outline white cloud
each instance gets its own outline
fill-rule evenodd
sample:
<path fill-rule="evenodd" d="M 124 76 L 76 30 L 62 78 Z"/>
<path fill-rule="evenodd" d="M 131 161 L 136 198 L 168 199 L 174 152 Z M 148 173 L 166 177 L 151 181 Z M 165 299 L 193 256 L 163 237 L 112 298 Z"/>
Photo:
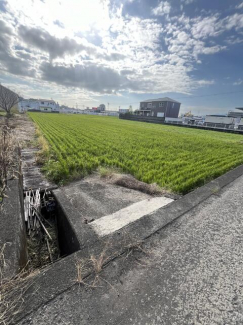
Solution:
<path fill-rule="evenodd" d="M 188 94 L 195 89 L 213 84 L 214 80 L 196 79 L 192 73 L 203 60 L 204 55 L 212 55 L 225 49 L 229 45 L 240 41 L 240 35 L 228 36 L 222 45 L 216 37 L 227 31 L 241 31 L 243 15 L 239 14 L 231 15 L 223 19 L 219 15 L 203 14 L 193 19 L 183 14 L 178 17 L 171 17 L 171 6 L 169 1 L 162 1 L 151 12 L 156 16 L 166 16 L 166 24 L 160 23 L 160 18 L 146 19 L 122 14 L 122 5 L 109 11 L 109 1 L 90 0 L 87 6 L 81 1 L 71 0 L 68 6 L 75 8 L 67 12 L 67 3 L 54 0 L 47 4 L 41 1 L 29 0 L 24 0 L 20 3 L 16 0 L 9 0 L 8 13 L 0 13 L 3 21 L 8 21 L 12 33 L 0 32 L 0 41 L 7 44 L 8 51 L 0 52 L 0 64 L 6 73 L 23 75 L 27 71 L 33 82 L 27 92 L 33 97 L 35 92 L 41 96 L 41 84 L 45 93 L 50 94 L 50 88 L 59 99 L 67 97 L 67 101 L 74 103 L 72 97 L 80 99 L 79 93 L 88 100 L 94 99 L 102 94 L 119 94 L 123 92 L 146 93 L 178 92 Z M 183 0 L 182 4 L 190 4 L 192 0 Z M 18 33 L 21 29 L 22 39 L 18 38 Z M 48 88 L 48 81 L 52 86 Z M 3 31 L 5 27 L 2 23 Z"/>
<path fill-rule="evenodd" d="M 219 15 L 218 14 L 206 17 L 198 17 L 194 19 L 191 20 L 192 24 L 192 34 L 195 38 L 200 39 L 205 39 L 209 37 L 216 37 L 228 30 L 236 29 L 234 30 L 239 31 L 243 28 L 243 14 L 239 14 L 237 13 L 226 17 L 222 19 L 219 19 Z"/>
<path fill-rule="evenodd" d="M 234 27 L 236 31 L 238 31 L 243 28 L 243 14 L 240 14 L 236 13 L 235 15 L 229 16 L 222 20 L 222 25 L 228 30 L 234 29 Z"/>
<path fill-rule="evenodd" d="M 243 1 L 242 3 L 236 6 L 236 9 L 242 9 L 243 7 Z"/>
<path fill-rule="evenodd" d="M 215 81 L 213 80 L 199 80 L 198 83 L 200 85 L 210 85 L 215 84 Z"/>
<path fill-rule="evenodd" d="M 198 18 L 193 20 L 192 30 L 192 34 L 194 38 L 198 39 L 202 38 L 206 38 L 210 36 L 213 37 L 217 36 L 219 32 L 217 26 L 218 16 L 213 16 L 209 17 L 204 17 L 206 18 L 198 17 Z"/>
<path fill-rule="evenodd" d="M 238 81 L 234 82 L 233 85 L 235 86 L 239 86 L 243 84 L 243 80 L 242 79 L 238 79 Z"/>
<path fill-rule="evenodd" d="M 157 16 L 162 16 L 166 14 L 169 14 L 171 10 L 171 6 L 169 2 L 167 1 L 161 1 L 157 7 L 152 9 L 152 13 Z"/>
<path fill-rule="evenodd" d="M 221 51 L 226 49 L 226 46 L 223 46 L 217 45 L 215 46 L 209 47 L 205 47 L 203 46 L 199 52 L 199 54 L 214 54 Z"/>
<path fill-rule="evenodd" d="M 188 5 L 196 1 L 197 0 L 181 0 L 184 4 Z"/>
<path fill-rule="evenodd" d="M 233 35 L 231 36 L 229 36 L 225 41 L 226 43 L 232 45 L 239 44 L 243 42 L 243 38 L 241 37 L 237 37 Z"/>

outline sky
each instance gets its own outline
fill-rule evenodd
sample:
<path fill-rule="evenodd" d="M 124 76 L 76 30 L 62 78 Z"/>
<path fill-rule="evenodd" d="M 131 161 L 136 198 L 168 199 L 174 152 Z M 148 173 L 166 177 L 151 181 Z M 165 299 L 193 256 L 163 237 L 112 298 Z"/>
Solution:
<path fill-rule="evenodd" d="M 236 107 L 243 107 L 243 0 L 170 0 L 164 1 L 150 0 L 0 0 L 0 82 L 18 93 L 25 98 L 51 98 L 62 104 L 80 108 L 97 106 L 103 102 L 110 109 L 126 108 L 130 105 L 137 110 L 140 101 L 155 98 L 167 96 L 181 102 L 181 114 L 190 110 L 195 114 L 201 115 L 210 114 L 224 114 Z"/>

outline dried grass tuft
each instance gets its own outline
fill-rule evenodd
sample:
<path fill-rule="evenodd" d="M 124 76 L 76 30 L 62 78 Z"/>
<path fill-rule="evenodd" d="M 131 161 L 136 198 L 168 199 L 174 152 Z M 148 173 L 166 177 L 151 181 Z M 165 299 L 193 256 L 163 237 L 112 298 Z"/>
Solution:
<path fill-rule="evenodd" d="M 96 276 L 97 275 L 101 272 L 103 266 L 106 262 L 108 259 L 108 257 L 106 255 L 106 249 L 101 252 L 101 254 L 97 257 L 96 257 L 93 255 L 91 255 L 90 260 L 93 266 L 93 268 L 95 272 Z"/>
<path fill-rule="evenodd" d="M 101 270 L 102 272 L 103 267 L 109 259 L 111 257 L 107 255 L 107 251 L 108 247 L 107 244 L 106 244 L 102 252 L 98 256 L 92 255 L 88 259 L 84 260 L 79 260 L 76 262 L 77 276 L 77 282 L 80 284 L 93 288 L 95 288 L 102 278 L 100 276 Z M 91 285 L 86 282 L 85 281 L 85 273 L 87 273 L 87 270 L 94 273 L 94 279 Z"/>
<path fill-rule="evenodd" d="M 49 145 L 47 141 L 44 137 L 38 126 L 36 129 L 36 133 L 38 140 L 38 146 L 40 149 L 37 154 L 36 156 L 36 160 L 38 164 L 43 164 L 46 160 L 50 153 L 50 149 Z"/>

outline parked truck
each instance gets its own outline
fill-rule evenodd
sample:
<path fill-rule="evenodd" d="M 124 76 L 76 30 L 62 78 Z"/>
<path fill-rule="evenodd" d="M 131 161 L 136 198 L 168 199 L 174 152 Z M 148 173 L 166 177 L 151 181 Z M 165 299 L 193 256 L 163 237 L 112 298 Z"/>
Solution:
<path fill-rule="evenodd" d="M 234 118 L 229 117 L 213 116 L 209 116 L 211 115 L 207 116 L 206 115 L 205 122 L 205 123 L 222 124 L 234 124 Z"/>
<path fill-rule="evenodd" d="M 235 119 L 231 117 L 221 116 L 212 116 L 208 115 L 210 116 L 206 116 L 205 120 L 204 125 L 208 127 L 225 128 L 230 129 L 234 129 L 235 121 Z"/>

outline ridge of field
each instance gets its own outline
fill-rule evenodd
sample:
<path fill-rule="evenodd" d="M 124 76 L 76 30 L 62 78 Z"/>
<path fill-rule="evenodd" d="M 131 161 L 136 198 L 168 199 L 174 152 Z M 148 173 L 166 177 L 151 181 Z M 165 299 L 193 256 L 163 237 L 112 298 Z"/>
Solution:
<path fill-rule="evenodd" d="M 114 117 L 108 117 L 85 115 L 69 115 L 41 113 L 27 113 L 38 126 L 50 146 L 50 153 L 46 159 L 43 169 L 50 178 L 56 182 L 65 182 L 91 173 L 99 166 L 117 167 L 134 176 L 139 180 L 149 183 L 155 183 L 168 190 L 178 193 L 184 194 L 218 176 L 243 163 L 243 136 L 219 132 L 184 128 L 172 126 L 122 120 Z"/>

